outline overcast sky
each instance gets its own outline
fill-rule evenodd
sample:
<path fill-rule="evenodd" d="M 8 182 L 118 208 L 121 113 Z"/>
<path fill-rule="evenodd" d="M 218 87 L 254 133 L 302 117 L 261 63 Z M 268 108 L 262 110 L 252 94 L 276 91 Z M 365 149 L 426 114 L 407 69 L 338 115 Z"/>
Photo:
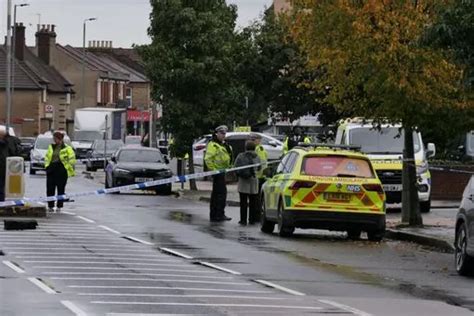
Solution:
<path fill-rule="evenodd" d="M 14 4 L 29 3 L 28 7 L 17 8 L 17 22 L 23 22 L 27 28 L 27 45 L 34 45 L 34 32 L 39 21 L 43 24 L 56 24 L 57 41 L 62 44 L 70 44 L 74 46 L 82 46 L 82 23 L 85 18 L 98 17 L 97 21 L 87 23 L 87 40 L 112 40 L 114 47 L 129 47 L 134 43 L 139 44 L 148 43 L 149 41 L 146 31 L 149 24 L 149 15 L 151 8 L 148 0 L 14 0 Z M 237 22 L 240 27 L 246 26 L 252 21 L 259 18 L 265 7 L 271 6 L 272 0 L 228 0 L 229 3 L 237 4 L 239 16 Z M 6 14 L 7 0 L 0 0 L 0 19 L 1 25 L 0 36 L 2 44 L 6 31 Z"/>

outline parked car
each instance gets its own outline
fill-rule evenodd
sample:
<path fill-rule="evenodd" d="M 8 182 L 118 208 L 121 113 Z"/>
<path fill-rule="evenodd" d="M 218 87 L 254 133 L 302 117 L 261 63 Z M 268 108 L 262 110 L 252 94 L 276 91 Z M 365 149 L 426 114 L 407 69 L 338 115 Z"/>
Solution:
<path fill-rule="evenodd" d="M 19 137 L 20 141 L 21 141 L 20 146 L 20 156 L 24 158 L 26 160 L 30 160 L 30 152 L 34 147 L 34 145 L 36 138 L 32 137 Z"/>
<path fill-rule="evenodd" d="M 93 142 L 87 158 L 86 165 L 86 171 L 94 171 L 104 168 L 104 164 L 106 160 L 109 160 L 116 151 L 120 148 L 124 146 L 124 142 L 121 140 L 107 140 L 107 144 L 104 140 L 97 140 Z"/>
<path fill-rule="evenodd" d="M 463 193 L 462 201 L 459 210 L 457 214 L 455 236 L 455 268 L 459 275 L 474 275 L 474 176 L 471 176 L 471 178 Z"/>
<path fill-rule="evenodd" d="M 262 139 L 261 143 L 263 147 L 267 150 L 269 160 L 276 160 L 280 159 L 283 153 L 283 143 L 280 141 L 266 134 L 260 133 L 255 133 L 261 135 Z M 245 141 L 249 139 L 251 132 L 228 132 L 226 135 L 226 141 L 232 146 L 234 158 L 240 153 L 244 151 Z M 210 134 L 204 136 L 193 144 L 193 151 L 194 165 L 199 167 L 199 166 L 203 167 L 203 159 L 207 145 L 210 140 L 212 136 Z"/>
<path fill-rule="evenodd" d="M 125 145 L 130 146 L 141 146 L 141 141 L 142 137 L 140 136 L 139 136 L 130 135 L 125 137 Z"/>
<path fill-rule="evenodd" d="M 121 147 L 112 157 L 110 162 L 106 168 L 106 172 L 105 187 L 108 188 L 163 179 L 170 178 L 174 175 L 168 165 L 168 162 L 158 149 L 145 147 Z M 169 184 L 146 188 L 155 190 L 157 194 L 162 193 L 167 195 L 171 194 L 172 187 L 171 183 Z"/>
<path fill-rule="evenodd" d="M 305 149 L 296 148 L 289 151 L 283 158 L 276 170 L 275 174 L 264 183 L 261 194 L 261 230 L 266 233 L 272 233 L 276 224 L 278 228 L 278 234 L 284 237 L 291 236 L 296 228 L 311 229 L 324 229 L 338 231 L 346 231 L 350 239 L 358 239 L 363 231 L 367 232 L 368 239 L 372 241 L 379 241 L 383 238 L 385 231 L 385 193 L 369 158 L 364 154 L 352 151 L 322 147 L 309 147 Z"/>
<path fill-rule="evenodd" d="M 42 134 L 37 137 L 33 148 L 30 152 L 30 163 L 29 172 L 32 176 L 38 171 L 45 171 L 44 162 L 45 158 L 49 145 L 54 143 L 53 136 L 51 132 L 46 133 Z M 68 135 L 64 135 L 64 142 L 70 146 L 72 146 L 71 140 Z"/>

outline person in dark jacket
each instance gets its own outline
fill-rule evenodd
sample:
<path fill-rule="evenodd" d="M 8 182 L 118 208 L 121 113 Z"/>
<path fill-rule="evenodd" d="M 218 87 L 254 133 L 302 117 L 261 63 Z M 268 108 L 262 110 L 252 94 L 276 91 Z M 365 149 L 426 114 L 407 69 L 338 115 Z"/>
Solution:
<path fill-rule="evenodd" d="M 249 224 L 253 224 L 259 220 L 258 197 L 258 180 L 256 175 L 259 167 L 253 167 L 244 169 L 237 170 L 238 182 L 238 189 L 240 200 L 240 218 L 239 225 L 247 225 L 247 214 L 248 216 Z M 260 164 L 260 159 L 255 151 L 256 147 L 254 141 L 247 141 L 245 144 L 245 152 L 240 153 L 236 158 L 234 166 L 237 167 L 256 164 Z"/>

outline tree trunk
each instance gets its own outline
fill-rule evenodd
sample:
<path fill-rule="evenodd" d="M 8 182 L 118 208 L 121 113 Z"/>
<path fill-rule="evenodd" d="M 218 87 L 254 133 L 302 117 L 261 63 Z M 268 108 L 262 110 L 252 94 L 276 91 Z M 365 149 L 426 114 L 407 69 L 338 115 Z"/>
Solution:
<path fill-rule="evenodd" d="M 419 207 L 419 203 L 417 183 L 416 166 L 414 156 L 413 127 L 404 126 L 404 144 L 402 181 L 403 185 L 402 198 L 402 223 L 408 224 L 410 226 L 422 226 L 423 224 Z"/>
<path fill-rule="evenodd" d="M 195 172 L 194 167 L 194 163 L 193 150 L 191 145 L 191 149 L 189 155 L 189 172 L 190 174 L 194 174 Z M 196 191 L 198 190 L 197 186 L 196 181 L 195 179 L 190 179 L 189 184 L 190 182 L 190 190 L 192 191 Z"/>

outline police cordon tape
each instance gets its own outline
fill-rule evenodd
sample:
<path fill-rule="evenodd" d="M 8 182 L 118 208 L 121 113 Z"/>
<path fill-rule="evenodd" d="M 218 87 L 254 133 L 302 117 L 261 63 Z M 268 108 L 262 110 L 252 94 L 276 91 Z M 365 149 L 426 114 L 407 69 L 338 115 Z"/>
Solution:
<path fill-rule="evenodd" d="M 126 191 L 130 191 L 140 189 L 144 189 L 172 183 L 183 183 L 192 179 L 202 178 L 219 174 L 223 174 L 235 171 L 278 163 L 281 161 L 276 160 L 257 164 L 247 165 L 239 167 L 204 172 L 181 176 L 176 176 L 164 179 L 116 187 L 85 192 L 67 194 L 47 197 L 27 198 L 2 202 L 0 202 L 0 207 L 17 206 L 22 206 L 28 203 L 41 202 L 49 202 L 63 200 L 68 200 L 72 198 L 96 195 L 102 195 Z"/>

